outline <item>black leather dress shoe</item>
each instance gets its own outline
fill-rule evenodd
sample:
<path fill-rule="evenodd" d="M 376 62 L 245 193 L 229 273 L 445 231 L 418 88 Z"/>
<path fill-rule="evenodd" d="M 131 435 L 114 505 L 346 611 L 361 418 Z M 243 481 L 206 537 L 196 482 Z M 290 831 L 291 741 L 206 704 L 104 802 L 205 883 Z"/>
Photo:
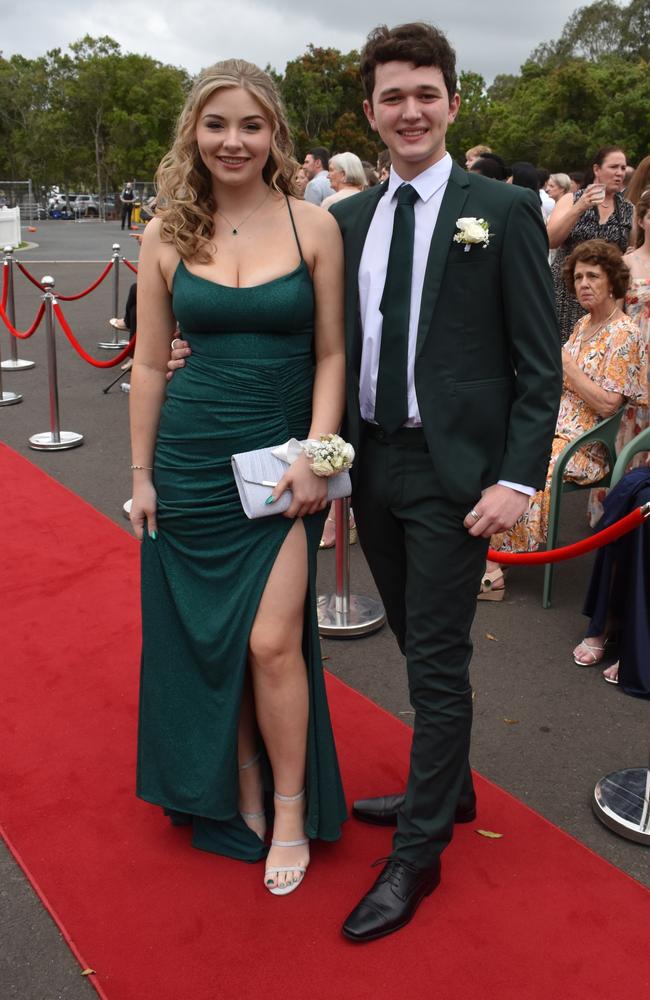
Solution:
<path fill-rule="evenodd" d="M 405 799 L 405 793 L 397 793 L 395 794 L 368 799 L 356 800 L 353 804 L 352 813 L 359 820 L 372 824 L 386 826 L 393 826 L 397 824 L 397 815 Z M 462 800 L 458 803 L 455 815 L 455 823 L 461 823 L 473 822 L 476 817 L 476 799 L 468 800 Z"/>
<path fill-rule="evenodd" d="M 406 925 L 412 918 L 420 902 L 436 888 L 440 880 L 440 866 L 439 861 L 433 868 L 419 869 L 405 862 L 389 859 L 373 886 L 347 918 L 342 929 L 345 936 L 356 942 L 367 942 L 390 934 Z"/>

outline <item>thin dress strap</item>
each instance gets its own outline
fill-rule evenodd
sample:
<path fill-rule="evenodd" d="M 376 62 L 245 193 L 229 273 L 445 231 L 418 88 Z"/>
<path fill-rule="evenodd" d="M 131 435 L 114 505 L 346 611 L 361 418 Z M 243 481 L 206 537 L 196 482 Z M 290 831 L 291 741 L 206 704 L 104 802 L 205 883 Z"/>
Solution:
<path fill-rule="evenodd" d="M 300 256 L 301 262 L 304 261 L 303 254 L 294 219 L 293 214 L 291 209 L 289 197 L 285 194 L 288 210 L 296 241 Z"/>

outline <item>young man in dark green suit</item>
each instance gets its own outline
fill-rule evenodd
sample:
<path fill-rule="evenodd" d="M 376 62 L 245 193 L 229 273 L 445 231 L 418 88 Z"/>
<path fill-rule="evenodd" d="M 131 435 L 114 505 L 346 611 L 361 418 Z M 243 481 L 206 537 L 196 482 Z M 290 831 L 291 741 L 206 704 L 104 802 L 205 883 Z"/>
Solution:
<path fill-rule="evenodd" d="M 423 898 L 439 884 L 441 852 L 451 839 L 454 822 L 474 819 L 475 800 L 468 760 L 472 709 L 469 678 L 470 632 L 490 535 L 510 527 L 526 509 L 529 496 L 544 484 L 561 387 L 560 343 L 547 258 L 547 240 L 538 200 L 532 192 L 463 172 L 445 152 L 445 133 L 458 111 L 454 53 L 443 35 L 430 25 L 414 24 L 373 30 L 361 57 L 366 116 L 392 153 L 390 180 L 331 207 L 344 239 L 346 275 L 347 436 L 355 448 L 353 500 L 360 540 L 407 664 L 411 701 L 416 713 L 406 793 L 355 803 L 355 814 L 365 821 L 397 825 L 392 854 L 372 888 L 348 917 L 342 930 L 351 940 L 367 942 L 406 925 Z"/>

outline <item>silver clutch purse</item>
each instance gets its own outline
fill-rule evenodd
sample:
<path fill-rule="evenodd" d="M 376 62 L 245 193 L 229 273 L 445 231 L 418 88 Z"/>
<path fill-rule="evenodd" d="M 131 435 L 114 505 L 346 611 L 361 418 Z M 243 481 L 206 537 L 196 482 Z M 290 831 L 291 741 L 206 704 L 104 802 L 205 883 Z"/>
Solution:
<path fill-rule="evenodd" d="M 231 462 L 234 476 L 244 512 L 249 519 L 281 514 L 289 508 L 293 495 L 289 489 L 274 503 L 268 505 L 264 502 L 290 466 L 274 455 L 271 447 L 232 455 Z M 327 477 L 328 501 L 351 496 L 351 480 L 348 470 Z"/>

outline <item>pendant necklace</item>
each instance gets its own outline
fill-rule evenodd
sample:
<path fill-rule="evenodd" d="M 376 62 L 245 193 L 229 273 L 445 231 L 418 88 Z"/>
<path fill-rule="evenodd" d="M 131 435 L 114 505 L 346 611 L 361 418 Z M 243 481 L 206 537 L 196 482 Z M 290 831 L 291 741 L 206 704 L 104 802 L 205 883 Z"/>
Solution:
<path fill-rule="evenodd" d="M 271 189 L 269 188 L 261 202 L 238 223 L 237 225 L 233 224 L 223 212 L 217 208 L 216 211 L 231 227 L 231 235 L 237 236 L 241 227 L 263 206 L 271 193 Z"/>
<path fill-rule="evenodd" d="M 618 305 L 616 305 L 610 314 L 606 318 L 606 319 L 597 326 L 592 333 L 590 333 L 588 337 L 581 336 L 580 340 L 581 344 L 584 340 L 592 340 L 600 330 L 606 326 L 609 321 L 614 315 L 618 309 Z"/>

